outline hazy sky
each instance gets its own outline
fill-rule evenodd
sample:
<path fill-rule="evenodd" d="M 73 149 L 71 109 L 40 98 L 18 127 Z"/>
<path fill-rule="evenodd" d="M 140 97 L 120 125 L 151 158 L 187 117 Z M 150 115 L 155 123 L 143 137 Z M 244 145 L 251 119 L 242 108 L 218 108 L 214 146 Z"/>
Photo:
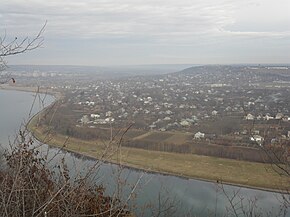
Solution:
<path fill-rule="evenodd" d="M 0 0 L 0 35 L 23 37 L 35 35 L 47 20 L 47 26 L 44 34 L 45 40 L 42 48 L 23 55 L 7 58 L 9 64 L 55 64 L 78 65 L 118 65 L 151 64 L 190 63 L 196 64 L 258 63 L 290 63 L 290 0 L 284 0 Z"/>

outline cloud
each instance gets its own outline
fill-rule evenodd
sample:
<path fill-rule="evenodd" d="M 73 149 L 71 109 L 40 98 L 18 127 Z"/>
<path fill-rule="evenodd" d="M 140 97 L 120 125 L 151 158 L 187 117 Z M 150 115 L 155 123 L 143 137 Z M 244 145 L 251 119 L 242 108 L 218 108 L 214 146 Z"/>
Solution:
<path fill-rule="evenodd" d="M 47 32 L 51 35 L 56 35 L 59 37 L 77 37 L 92 38 L 102 36 L 122 37 L 127 36 L 139 36 L 137 35 L 156 37 L 160 37 L 168 35 L 193 35 L 214 32 L 215 30 L 233 22 L 230 16 L 233 5 L 224 1 L 218 0 L 215 6 L 212 6 L 210 2 L 206 3 L 200 0 L 192 1 L 171 1 L 159 0 L 151 1 L 127 0 L 119 1 L 115 0 L 99 1 L 85 1 L 81 2 L 77 0 L 65 1 L 36 1 L 4 0 L 0 10 L 0 14 L 5 18 L 1 21 L 3 26 L 10 30 L 24 32 L 35 30 L 37 22 L 41 24 L 44 20 L 48 20 Z"/>
<path fill-rule="evenodd" d="M 290 36 L 290 31 L 276 32 L 265 32 L 261 31 L 257 32 L 235 31 L 223 31 L 223 33 L 228 35 L 229 36 L 236 36 L 242 38 L 248 38 L 252 39 L 267 38 L 278 39 L 289 38 Z"/>
<path fill-rule="evenodd" d="M 239 44 L 253 49 L 253 55 L 264 55 L 265 51 L 254 42 L 258 40 L 267 39 L 267 43 L 274 47 L 280 39 L 281 55 L 288 58 L 283 47 L 290 48 L 289 40 L 290 34 L 290 16 L 288 12 L 290 5 L 290 0 L 246 0 L 240 1 L 233 0 L 107 0 L 1 0 L 0 15 L 0 36 L 5 31 L 12 36 L 35 36 L 47 19 L 48 23 L 45 32 L 45 37 L 51 40 L 44 40 L 51 50 L 64 45 L 64 41 L 68 42 L 69 46 L 63 47 L 62 53 L 68 52 L 72 55 L 72 46 L 76 47 L 85 56 L 87 51 L 93 56 L 96 49 L 104 54 L 107 50 L 110 56 L 118 48 L 122 50 L 127 49 L 121 56 L 124 62 L 126 58 L 133 58 L 131 52 L 141 60 L 152 56 L 152 60 L 156 61 L 154 52 L 160 52 L 160 56 L 166 57 L 168 55 L 175 57 L 179 56 L 187 62 L 191 58 L 199 57 L 202 52 L 204 60 L 214 52 L 215 58 L 222 52 L 225 59 L 234 56 L 239 59 L 237 51 L 245 49 Z M 95 44 L 85 45 L 87 41 Z"/>

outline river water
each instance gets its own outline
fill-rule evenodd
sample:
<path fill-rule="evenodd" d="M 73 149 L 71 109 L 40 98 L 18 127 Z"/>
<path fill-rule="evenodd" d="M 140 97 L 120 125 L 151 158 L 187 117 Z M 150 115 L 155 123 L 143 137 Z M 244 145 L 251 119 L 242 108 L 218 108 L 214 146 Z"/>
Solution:
<path fill-rule="evenodd" d="M 167 175 L 147 173 L 139 170 L 124 168 L 121 171 L 118 166 L 107 163 L 102 163 L 95 173 L 94 181 L 105 186 L 109 194 L 119 192 L 125 200 L 130 194 L 131 190 L 136 183 L 138 184 L 135 190 L 136 194 L 130 205 L 137 204 L 136 212 L 138 217 L 141 213 L 145 213 L 145 216 L 152 216 L 151 211 L 158 208 L 159 200 L 163 208 L 173 204 L 176 212 L 170 216 L 183 216 L 191 214 L 187 216 L 224 216 L 227 212 L 225 207 L 230 207 L 230 203 L 224 194 L 215 183 L 183 178 Z M 27 123 L 31 116 L 44 107 L 38 100 L 35 101 L 33 108 L 31 108 L 35 97 L 33 93 L 16 91 L 0 90 L 0 142 L 2 149 L 8 147 L 14 140 L 21 125 Z M 224 189 L 229 197 L 235 192 L 239 192 L 238 196 L 243 198 L 244 207 L 247 207 L 249 201 L 257 200 L 257 207 L 255 208 L 257 212 L 263 212 L 262 216 L 266 216 L 266 213 L 272 212 L 269 216 L 276 216 L 279 212 L 281 203 L 279 202 L 281 198 L 281 194 L 265 191 L 224 185 Z M 96 161 L 92 159 L 85 159 L 74 154 L 61 152 L 66 155 L 66 161 L 72 173 L 77 173 L 77 171 L 83 171 L 95 164 Z M 52 154 L 60 151 L 56 148 L 50 148 L 45 145 L 42 149 L 47 150 Z M 50 96 L 46 96 L 45 101 L 45 107 L 54 101 L 54 97 Z M 155 205 L 145 211 L 140 208 L 149 204 Z M 126 186 L 122 190 L 118 189 L 118 181 L 123 183 L 122 186 Z M 290 210 L 288 209 L 287 217 L 290 217 Z"/>

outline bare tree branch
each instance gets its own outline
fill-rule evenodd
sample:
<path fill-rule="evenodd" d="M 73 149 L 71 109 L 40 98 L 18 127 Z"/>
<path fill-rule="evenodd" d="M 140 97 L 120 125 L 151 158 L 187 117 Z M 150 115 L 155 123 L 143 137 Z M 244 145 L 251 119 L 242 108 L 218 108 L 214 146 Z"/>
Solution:
<path fill-rule="evenodd" d="M 46 27 L 47 21 L 45 23 L 35 37 L 31 38 L 27 37 L 20 39 L 16 37 L 12 40 L 8 41 L 7 37 L 6 32 L 5 32 L 3 37 L 0 37 L 0 85 L 3 84 L 7 83 L 11 81 L 15 84 L 15 80 L 11 75 L 11 73 L 3 73 L 4 70 L 7 69 L 7 63 L 5 59 L 7 57 L 20 54 L 23 53 L 36 49 L 42 46 L 44 41 L 43 33 L 44 33 Z"/>
<path fill-rule="evenodd" d="M 6 35 L 5 33 L 4 37 L 0 37 L 0 56 L 2 59 L 2 63 L 3 61 L 3 57 L 12 56 L 10 55 L 15 55 L 27 52 L 35 49 L 41 47 L 44 41 L 43 34 L 44 33 L 47 22 L 47 20 L 38 33 L 34 38 L 30 39 L 29 37 L 25 37 L 24 39 L 20 40 L 16 37 L 11 41 L 10 42 L 6 42 Z"/>

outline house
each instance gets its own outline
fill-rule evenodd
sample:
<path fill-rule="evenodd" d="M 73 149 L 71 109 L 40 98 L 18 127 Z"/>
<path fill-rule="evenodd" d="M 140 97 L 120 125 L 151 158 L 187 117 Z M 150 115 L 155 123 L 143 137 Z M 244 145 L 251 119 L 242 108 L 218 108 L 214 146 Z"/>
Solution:
<path fill-rule="evenodd" d="M 89 106 L 94 106 L 95 104 L 95 102 L 91 101 L 86 101 L 86 104 Z"/>
<path fill-rule="evenodd" d="M 111 111 L 107 111 L 106 113 L 106 117 L 108 117 L 112 116 L 113 113 Z"/>
<path fill-rule="evenodd" d="M 268 120 L 266 121 L 271 120 L 275 118 L 273 117 L 268 114 L 266 114 L 264 118 L 264 120 Z"/>
<path fill-rule="evenodd" d="M 244 118 L 247 120 L 254 120 L 255 118 L 255 116 L 249 113 L 250 114 L 246 114 L 248 115 Z"/>
<path fill-rule="evenodd" d="M 215 116 L 219 113 L 215 110 L 213 110 L 212 113 L 213 116 Z"/>
<path fill-rule="evenodd" d="M 147 97 L 147 101 L 151 102 L 152 101 L 152 97 L 148 96 L 150 97 Z"/>
<path fill-rule="evenodd" d="M 100 115 L 98 114 L 91 114 L 91 116 L 90 114 L 91 118 L 100 118 Z"/>
<path fill-rule="evenodd" d="M 264 141 L 264 138 L 263 137 L 258 135 L 253 135 L 255 136 L 250 137 L 250 140 L 253 142 L 255 142 L 261 146 L 263 141 Z"/>
<path fill-rule="evenodd" d="M 109 117 L 105 119 L 105 122 L 110 123 L 114 122 L 115 119 L 111 117 Z"/>
<path fill-rule="evenodd" d="M 283 121 L 287 122 L 289 119 L 290 118 L 286 115 L 284 115 L 282 119 Z"/>
<path fill-rule="evenodd" d="M 173 112 L 169 110 L 165 111 L 166 116 L 167 115 L 169 115 L 173 114 Z"/>
<path fill-rule="evenodd" d="M 276 120 L 281 120 L 283 118 L 283 114 L 281 113 L 277 113 L 275 117 Z"/>
<path fill-rule="evenodd" d="M 185 120 L 182 120 L 180 123 L 181 126 L 186 127 L 187 127 L 191 125 L 189 121 Z"/>
<path fill-rule="evenodd" d="M 194 135 L 194 139 L 201 139 L 205 138 L 205 133 L 198 132 Z"/>

